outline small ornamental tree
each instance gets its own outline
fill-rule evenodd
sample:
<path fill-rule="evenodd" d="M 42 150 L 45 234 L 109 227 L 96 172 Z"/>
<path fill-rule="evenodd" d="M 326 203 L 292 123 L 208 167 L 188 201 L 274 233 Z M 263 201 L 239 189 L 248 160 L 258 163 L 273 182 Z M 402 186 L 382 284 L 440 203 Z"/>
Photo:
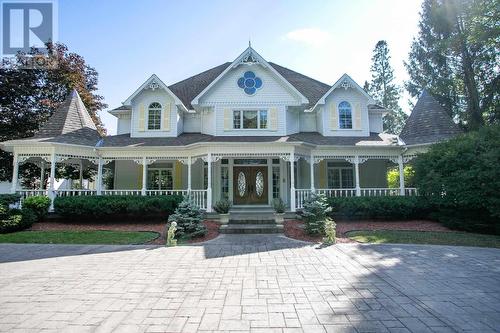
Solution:
<path fill-rule="evenodd" d="M 203 222 L 203 213 L 189 198 L 185 198 L 178 206 L 173 214 L 169 216 L 168 221 L 169 223 L 173 222 L 177 222 L 176 237 L 183 237 L 194 238 L 203 236 L 206 234 L 207 230 Z"/>
<path fill-rule="evenodd" d="M 323 235 L 325 230 L 325 222 L 332 208 L 330 207 L 327 199 L 325 195 L 321 194 L 312 194 L 304 203 L 303 207 L 302 216 L 304 220 L 305 226 L 305 230 L 308 234 L 313 235 Z"/>

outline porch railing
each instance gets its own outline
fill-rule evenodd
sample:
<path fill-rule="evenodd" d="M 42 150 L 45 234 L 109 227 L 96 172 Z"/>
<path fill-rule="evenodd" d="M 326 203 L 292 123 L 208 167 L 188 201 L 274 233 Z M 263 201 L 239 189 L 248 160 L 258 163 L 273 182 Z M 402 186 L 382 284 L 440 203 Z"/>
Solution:
<path fill-rule="evenodd" d="M 96 190 L 78 189 L 65 189 L 63 190 L 58 190 L 54 191 L 57 197 L 61 197 L 80 196 L 89 196 L 96 195 L 97 191 Z"/>
<path fill-rule="evenodd" d="M 400 196 L 400 189 L 390 188 L 360 188 L 360 196 Z M 319 194 L 323 194 L 328 197 L 352 197 L 356 196 L 356 188 L 349 188 L 347 189 L 315 189 L 315 193 Z M 312 192 L 311 189 L 295 189 L 296 209 L 302 209 L 305 201 L 310 197 Z M 418 195 L 416 188 L 405 188 L 405 196 L 414 196 Z"/>
<path fill-rule="evenodd" d="M 133 195 L 139 196 L 142 194 L 141 190 L 132 190 L 128 189 L 126 190 L 103 190 L 101 191 L 101 195 L 120 195 L 131 196 L 129 195 L 135 196 Z"/>

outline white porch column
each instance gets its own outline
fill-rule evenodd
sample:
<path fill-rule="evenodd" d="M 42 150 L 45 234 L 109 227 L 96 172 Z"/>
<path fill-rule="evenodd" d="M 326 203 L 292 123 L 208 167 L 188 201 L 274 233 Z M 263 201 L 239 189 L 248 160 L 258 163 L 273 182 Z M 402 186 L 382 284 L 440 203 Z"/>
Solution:
<path fill-rule="evenodd" d="M 355 168 L 355 172 L 356 190 L 356 196 L 361 196 L 361 191 L 359 177 L 359 156 L 357 155 L 356 154 L 354 162 Z"/>
<path fill-rule="evenodd" d="M 295 186 L 295 175 L 294 164 L 295 156 L 293 150 L 290 154 L 290 196 L 291 194 L 290 201 L 291 211 L 294 212 L 296 211 L 296 207 Z"/>
<path fill-rule="evenodd" d="M 398 156 L 399 175 L 400 185 L 400 195 L 403 196 L 405 195 L 405 191 L 404 176 L 404 169 L 403 158 L 401 154 L 400 156 Z"/>
<path fill-rule="evenodd" d="M 206 212 L 212 212 L 212 154 L 208 152 L 207 163 L 207 208 Z"/>
<path fill-rule="evenodd" d="M 192 189 L 192 177 L 191 172 L 192 162 L 192 158 L 190 155 L 188 158 L 188 188 L 187 188 L 189 195 Z"/>
<path fill-rule="evenodd" d="M 44 189 L 45 175 L 45 162 L 46 161 L 42 160 L 40 166 L 41 170 L 40 179 L 40 190 L 42 190 Z"/>
<path fill-rule="evenodd" d="M 13 158 L 13 172 L 12 176 L 11 193 L 15 193 L 17 189 L 18 177 L 19 170 L 18 155 L 17 153 L 14 153 Z"/>
<path fill-rule="evenodd" d="M 48 195 L 51 201 L 51 205 L 49 209 L 50 212 L 54 211 L 54 200 L 56 196 L 55 189 L 55 179 L 56 159 L 56 154 L 52 152 L 51 159 L 50 179 L 50 183 L 48 191 Z"/>
<path fill-rule="evenodd" d="M 83 161 L 84 160 L 80 159 L 79 164 L 79 183 L 80 189 L 83 189 Z"/>
<path fill-rule="evenodd" d="M 102 182 L 103 168 L 103 164 L 102 157 L 99 157 L 98 161 L 98 165 L 97 182 L 97 195 L 101 195 L 102 191 Z"/>
<path fill-rule="evenodd" d="M 312 152 L 310 155 L 310 186 L 311 192 L 313 192 L 315 191 L 314 176 L 314 157 Z"/>
<path fill-rule="evenodd" d="M 141 195 L 145 196 L 146 195 L 147 185 L 147 161 L 146 157 L 143 157 L 142 164 L 143 165 L 142 184 Z"/>

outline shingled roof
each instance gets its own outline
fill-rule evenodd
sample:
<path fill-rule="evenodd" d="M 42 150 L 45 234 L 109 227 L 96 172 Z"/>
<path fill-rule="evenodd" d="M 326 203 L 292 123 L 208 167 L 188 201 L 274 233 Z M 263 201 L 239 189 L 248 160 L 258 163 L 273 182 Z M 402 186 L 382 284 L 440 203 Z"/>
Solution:
<path fill-rule="evenodd" d="M 424 89 L 415 106 L 405 124 L 399 137 L 404 141 L 406 145 L 425 144 L 435 143 L 449 139 L 456 135 L 461 133 L 460 129 L 433 96 Z"/>
<path fill-rule="evenodd" d="M 231 64 L 231 62 L 227 62 L 223 64 L 198 74 L 174 84 L 168 87 L 183 103 L 187 108 L 192 109 L 191 101 L 197 96 Z M 313 106 L 330 88 L 330 86 L 326 84 L 294 71 L 271 62 L 269 64 L 296 89 L 309 100 L 309 107 Z"/>
<path fill-rule="evenodd" d="M 85 145 L 95 145 L 97 141 L 101 138 L 91 117 L 81 99 L 77 91 L 73 90 L 55 111 L 49 119 L 42 125 L 37 133 L 30 139 L 40 141 L 66 143 Z"/>

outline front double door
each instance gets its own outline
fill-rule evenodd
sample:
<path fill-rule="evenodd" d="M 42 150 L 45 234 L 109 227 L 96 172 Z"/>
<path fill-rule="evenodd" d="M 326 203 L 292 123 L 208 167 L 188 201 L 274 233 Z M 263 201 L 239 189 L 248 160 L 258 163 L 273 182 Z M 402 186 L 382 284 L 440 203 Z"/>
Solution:
<path fill-rule="evenodd" d="M 253 205 L 268 204 L 268 176 L 267 178 L 268 171 L 267 166 L 235 166 L 233 169 L 233 203 L 237 205 Z"/>

